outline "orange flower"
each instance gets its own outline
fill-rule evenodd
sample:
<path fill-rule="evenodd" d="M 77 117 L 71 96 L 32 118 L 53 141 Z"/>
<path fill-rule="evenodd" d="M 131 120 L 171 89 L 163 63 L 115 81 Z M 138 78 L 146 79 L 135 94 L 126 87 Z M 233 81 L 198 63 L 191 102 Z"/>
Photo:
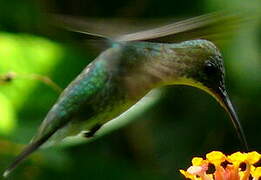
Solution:
<path fill-rule="evenodd" d="M 247 153 L 243 153 L 239 152 L 233 153 L 232 155 L 226 156 L 221 152 L 217 151 L 212 151 L 206 155 L 206 159 L 198 157 L 193 158 L 192 162 L 192 166 L 187 169 L 187 171 L 181 170 L 179 171 L 187 178 L 193 180 L 250 180 L 251 176 L 253 177 L 253 180 L 259 180 L 261 177 L 261 167 L 255 167 L 254 164 L 261 160 L 261 155 L 255 151 Z M 210 164 L 213 164 L 215 168 L 215 172 L 211 174 L 208 174 L 207 171 Z M 240 167 L 245 165 L 245 168 Z"/>

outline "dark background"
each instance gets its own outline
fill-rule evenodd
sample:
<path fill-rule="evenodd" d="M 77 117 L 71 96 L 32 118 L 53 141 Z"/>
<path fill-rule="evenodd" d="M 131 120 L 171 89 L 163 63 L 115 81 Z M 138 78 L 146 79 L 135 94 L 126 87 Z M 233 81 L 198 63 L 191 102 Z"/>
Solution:
<path fill-rule="evenodd" d="M 218 10 L 247 10 L 251 12 L 261 12 L 261 5 L 258 0 L 254 1 L 198 0 L 167 0 L 163 1 L 155 0 L 96 1 L 84 0 L 67 1 L 49 0 L 33 0 L 29 1 L 13 0 L 0 0 L 0 77 L 11 71 L 17 73 L 17 77 L 12 82 L 0 84 L 0 170 L 1 173 L 14 157 L 31 138 L 42 120 L 59 95 L 49 87 L 36 80 L 25 78 L 21 74 L 37 73 L 48 76 L 63 88 L 90 62 L 94 59 L 97 54 L 81 43 L 81 38 L 77 38 L 64 30 L 50 26 L 50 18 L 44 13 L 55 13 L 92 18 L 103 18 L 107 23 L 113 18 L 120 18 L 133 19 L 151 22 L 155 19 L 161 22 L 165 19 L 186 18 Z M 49 149 L 35 153 L 11 175 L 9 179 L 111 179 L 115 180 L 136 179 L 183 179 L 177 170 L 188 168 L 192 156 L 201 156 L 213 150 L 219 150 L 225 153 L 231 153 L 242 149 L 229 118 L 213 98 L 197 89 L 183 86 L 170 86 L 163 89 L 163 94 L 160 100 L 145 112 L 134 118 L 132 123 L 92 142 Z M 226 37 L 226 42 L 219 46 L 224 56 L 226 69 L 226 83 L 231 98 L 235 106 L 245 131 L 251 150 L 261 151 L 260 115 L 261 107 L 260 103 L 261 97 L 261 44 L 260 17 L 256 16 L 256 20 L 240 28 L 230 37 Z"/>

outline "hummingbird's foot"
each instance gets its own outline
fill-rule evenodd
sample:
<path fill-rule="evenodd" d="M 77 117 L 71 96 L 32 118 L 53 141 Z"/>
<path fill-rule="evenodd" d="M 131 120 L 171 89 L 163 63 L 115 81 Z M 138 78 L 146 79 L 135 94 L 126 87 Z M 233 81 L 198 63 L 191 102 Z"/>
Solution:
<path fill-rule="evenodd" d="M 91 130 L 83 133 L 83 137 L 89 138 L 93 137 L 96 132 L 100 129 L 102 125 L 98 124 L 95 125 L 95 126 L 90 129 Z"/>

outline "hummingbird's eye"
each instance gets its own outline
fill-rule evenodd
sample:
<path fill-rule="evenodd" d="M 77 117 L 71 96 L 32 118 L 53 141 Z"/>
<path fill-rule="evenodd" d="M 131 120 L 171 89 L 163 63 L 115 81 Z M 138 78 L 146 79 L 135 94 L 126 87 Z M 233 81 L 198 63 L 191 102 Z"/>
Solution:
<path fill-rule="evenodd" d="M 212 75 L 216 75 L 218 72 L 218 68 L 214 63 L 208 62 L 207 62 L 204 67 L 204 70 L 206 74 L 211 76 Z"/>

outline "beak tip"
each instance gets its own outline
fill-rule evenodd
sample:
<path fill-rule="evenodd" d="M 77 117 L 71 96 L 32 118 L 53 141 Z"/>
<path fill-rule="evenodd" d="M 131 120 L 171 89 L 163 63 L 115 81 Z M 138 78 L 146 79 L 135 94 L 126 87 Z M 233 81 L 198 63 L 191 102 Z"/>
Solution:
<path fill-rule="evenodd" d="M 232 122 L 236 130 L 238 136 L 242 144 L 247 151 L 249 150 L 248 145 L 245 134 L 242 127 L 236 112 L 232 104 L 226 91 L 220 88 L 219 89 L 219 90 L 216 94 L 215 92 L 216 98 L 220 104 L 225 110 L 229 115 Z"/>

